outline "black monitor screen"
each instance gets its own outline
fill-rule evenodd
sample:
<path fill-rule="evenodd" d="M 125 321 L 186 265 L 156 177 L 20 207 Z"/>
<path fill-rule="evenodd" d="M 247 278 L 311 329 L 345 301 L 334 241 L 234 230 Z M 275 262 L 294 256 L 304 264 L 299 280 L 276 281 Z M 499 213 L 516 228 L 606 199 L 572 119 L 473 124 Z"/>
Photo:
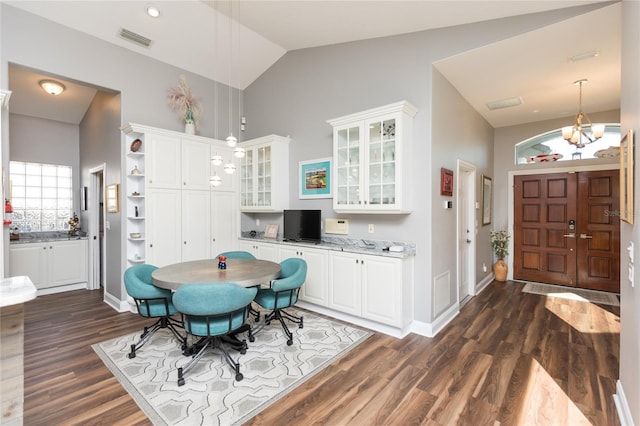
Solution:
<path fill-rule="evenodd" d="M 283 236 L 285 241 L 302 241 L 321 242 L 321 210 L 284 210 L 284 227 Z"/>

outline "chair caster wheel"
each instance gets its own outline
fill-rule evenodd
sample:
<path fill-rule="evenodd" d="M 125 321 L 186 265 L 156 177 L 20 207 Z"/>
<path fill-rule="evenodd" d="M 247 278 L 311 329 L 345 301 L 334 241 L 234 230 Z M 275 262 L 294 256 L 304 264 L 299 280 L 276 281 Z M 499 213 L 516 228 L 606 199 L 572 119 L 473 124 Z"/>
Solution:
<path fill-rule="evenodd" d="M 244 355 L 245 353 L 246 355 L 247 350 L 246 348 L 242 348 L 241 350 L 240 348 L 240 354 Z"/>
<path fill-rule="evenodd" d="M 270 321 L 266 321 L 265 323 L 266 325 L 270 325 Z"/>
<path fill-rule="evenodd" d="M 237 373 L 235 377 L 235 380 L 238 381 L 242 381 L 243 379 L 243 374 L 241 373 Z"/>
<path fill-rule="evenodd" d="M 292 339 L 288 339 L 290 340 L 286 340 L 288 341 L 286 342 L 288 346 L 291 346 L 293 344 L 293 340 Z"/>
<path fill-rule="evenodd" d="M 134 357 L 136 356 L 135 353 L 128 353 L 127 356 L 130 359 L 136 358 Z"/>
<path fill-rule="evenodd" d="M 302 329 L 303 328 L 303 324 L 301 322 L 298 327 L 298 328 Z"/>
<path fill-rule="evenodd" d="M 184 378 L 179 378 L 177 384 L 178 382 L 178 386 L 182 386 L 186 383 L 185 382 Z"/>
<path fill-rule="evenodd" d="M 249 338 L 249 342 L 253 343 L 254 341 L 255 343 L 255 338 L 254 336 L 250 336 Z"/>

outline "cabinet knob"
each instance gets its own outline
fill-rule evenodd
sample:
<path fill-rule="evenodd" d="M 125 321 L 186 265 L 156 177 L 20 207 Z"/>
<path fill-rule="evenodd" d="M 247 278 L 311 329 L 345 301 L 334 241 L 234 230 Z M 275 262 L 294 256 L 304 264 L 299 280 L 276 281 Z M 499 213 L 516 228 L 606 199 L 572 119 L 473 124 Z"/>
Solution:
<path fill-rule="evenodd" d="M 186 241 L 183 242 L 185 246 L 187 243 Z"/>

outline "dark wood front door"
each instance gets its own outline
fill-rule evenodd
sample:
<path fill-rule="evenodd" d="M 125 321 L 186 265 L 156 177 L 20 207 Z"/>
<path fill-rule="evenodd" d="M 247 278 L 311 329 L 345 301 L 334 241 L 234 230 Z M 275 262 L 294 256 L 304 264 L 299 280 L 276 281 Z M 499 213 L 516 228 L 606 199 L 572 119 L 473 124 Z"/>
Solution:
<path fill-rule="evenodd" d="M 520 176 L 514 178 L 514 278 L 516 279 L 615 292 L 619 292 L 620 273 L 619 268 L 620 245 L 619 228 L 619 171 L 614 170 Z"/>

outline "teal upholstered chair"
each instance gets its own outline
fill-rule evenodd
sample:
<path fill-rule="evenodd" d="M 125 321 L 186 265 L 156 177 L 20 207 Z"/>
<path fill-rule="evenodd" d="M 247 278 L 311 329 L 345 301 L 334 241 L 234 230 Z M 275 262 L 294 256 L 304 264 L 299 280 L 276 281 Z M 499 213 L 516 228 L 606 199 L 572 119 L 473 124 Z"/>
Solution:
<path fill-rule="evenodd" d="M 229 366 L 234 369 L 236 382 L 242 380 L 243 376 L 240 372 L 240 364 L 231 358 L 223 342 L 223 337 L 244 327 L 249 307 L 257 292 L 257 287 L 248 288 L 232 283 L 193 283 L 180 286 L 174 296 L 173 300 L 177 310 L 183 314 L 185 330 L 190 334 L 201 338 L 195 345 L 198 351 L 188 363 L 178 369 L 178 386 L 185 384 L 184 376 L 202 357 L 208 349 L 219 348 Z M 240 353 L 246 353 L 246 343 L 243 339 L 241 343 Z M 251 336 L 251 330 L 249 326 L 249 336 Z"/>
<path fill-rule="evenodd" d="M 140 339 L 136 344 L 132 344 L 130 353 L 128 355 L 129 358 L 135 358 L 137 350 L 141 348 L 159 328 L 169 328 L 180 343 L 183 350 L 186 346 L 186 338 L 177 330 L 182 328 L 182 322 L 171 317 L 178 313 L 172 302 L 172 291 L 157 287 L 153 284 L 151 274 L 158 267 L 147 264 L 140 264 L 128 268 L 124 274 L 124 282 L 127 293 L 134 299 L 139 315 L 146 318 L 157 318 L 156 322 L 149 327 L 145 327 Z"/>
<path fill-rule="evenodd" d="M 254 255 L 249 252 L 245 251 L 226 251 L 228 252 L 223 252 L 217 255 L 216 258 L 220 256 L 224 256 L 229 259 L 257 259 Z M 260 312 L 252 306 L 250 304 L 249 309 L 249 314 L 254 316 L 256 322 L 258 322 L 260 317 Z"/>
<path fill-rule="evenodd" d="M 236 258 L 249 259 L 256 259 L 254 255 L 249 252 L 245 251 L 228 251 L 219 254 L 215 257 L 222 256 L 224 256 L 230 259 Z"/>
<path fill-rule="evenodd" d="M 303 328 L 303 316 L 298 317 L 284 310 L 297 302 L 299 290 L 306 280 L 307 269 L 307 265 L 305 260 L 298 258 L 289 258 L 280 263 L 281 269 L 281 273 L 278 279 L 272 281 L 269 288 L 260 288 L 255 298 L 255 302 L 271 312 L 265 316 L 263 324 L 256 328 L 256 333 L 267 325 L 269 325 L 271 320 L 276 319 L 280 322 L 284 331 L 287 336 L 287 345 L 292 345 L 293 341 L 291 332 L 284 321 L 286 319 L 298 324 L 298 328 Z M 249 340 L 253 342 L 253 334 L 250 334 Z"/>

